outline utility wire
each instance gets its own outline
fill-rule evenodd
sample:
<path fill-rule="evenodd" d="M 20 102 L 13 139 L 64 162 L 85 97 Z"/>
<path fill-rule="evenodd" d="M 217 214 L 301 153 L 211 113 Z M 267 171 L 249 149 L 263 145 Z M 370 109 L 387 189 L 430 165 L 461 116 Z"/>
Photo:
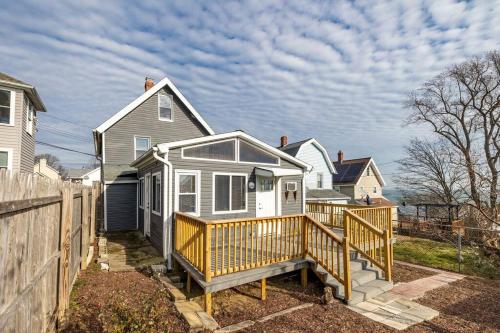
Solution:
<path fill-rule="evenodd" d="M 83 124 L 74 122 L 66 119 L 60 118 L 56 116 L 49 114 L 44 114 L 43 117 L 48 117 L 52 118 L 65 122 L 78 126 L 85 128 L 92 129 L 93 129 L 93 127 Z"/>
<path fill-rule="evenodd" d="M 96 156 L 93 154 L 88 153 L 64 147 L 56 145 L 43 142 L 37 140 L 36 143 L 54 148 L 55 148 L 68 151 L 82 154 L 94 157 Z"/>

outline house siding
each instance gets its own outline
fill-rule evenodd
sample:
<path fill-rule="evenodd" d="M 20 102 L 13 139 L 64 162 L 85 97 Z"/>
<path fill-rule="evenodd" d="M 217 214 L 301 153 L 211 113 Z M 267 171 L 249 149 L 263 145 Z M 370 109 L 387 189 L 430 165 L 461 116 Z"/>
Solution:
<path fill-rule="evenodd" d="M 0 86 L 0 89 L 9 90 L 15 93 L 14 120 L 13 126 L 4 125 L 0 125 L 0 148 L 8 148 L 12 149 L 12 171 L 21 171 L 21 151 L 22 149 L 21 134 L 23 115 L 23 106 L 24 94 L 23 90 L 5 86 Z M 32 169 L 27 172 L 33 172 Z"/>
<path fill-rule="evenodd" d="M 282 208 L 281 211 L 282 215 L 298 214 L 302 213 L 302 204 L 303 200 L 302 191 L 303 191 L 302 186 L 302 176 L 289 176 L 287 177 L 282 177 L 281 182 L 281 204 Z M 288 198 L 286 191 L 286 182 L 297 182 L 297 192 L 295 197 L 293 193 L 288 193 Z"/>
<path fill-rule="evenodd" d="M 371 165 L 367 168 L 370 168 L 370 176 L 368 176 L 366 170 L 365 170 L 363 174 L 360 178 L 358 182 L 357 186 L 355 186 L 355 199 L 360 199 L 365 198 L 367 194 L 372 198 L 379 198 L 383 197 L 382 192 L 382 187 L 378 179 L 374 174 L 374 170 Z M 378 188 L 376 192 L 373 191 L 374 187 Z"/>
<path fill-rule="evenodd" d="M 198 122 L 178 98 L 173 93 L 167 86 L 163 91 L 169 94 L 173 95 L 173 122 L 163 121 L 158 120 L 158 93 L 156 93 L 105 131 L 105 143 L 104 148 L 105 164 L 127 165 L 135 160 L 134 153 L 134 136 L 143 136 L 151 138 L 151 146 L 156 144 L 205 136 L 209 134 Z"/>
<path fill-rule="evenodd" d="M 35 151 L 35 143 L 36 125 L 36 121 L 34 121 L 33 130 L 31 135 L 26 131 L 27 123 L 27 112 L 24 98 L 22 98 L 22 108 L 20 113 L 22 113 L 21 120 L 22 125 L 21 130 L 21 142 L 20 165 L 20 172 L 33 172 Z"/>
<path fill-rule="evenodd" d="M 109 184 L 105 185 L 106 207 L 106 217 L 107 231 L 129 230 L 133 230 L 137 229 L 137 191 L 135 182 L 131 184 L 127 183 L 128 184 Z"/>
<path fill-rule="evenodd" d="M 317 189 L 317 174 L 322 172 L 323 176 L 323 189 L 332 189 L 332 175 L 324 156 L 320 150 L 313 143 L 309 143 L 302 146 L 300 152 L 297 156 L 297 158 L 313 166 L 313 168 L 310 172 L 306 174 L 306 187 L 310 189 Z"/>
<path fill-rule="evenodd" d="M 155 215 L 150 209 L 150 239 L 153 246 L 163 253 L 163 218 L 164 212 L 163 201 L 165 190 L 166 179 L 163 170 L 163 164 L 157 161 L 156 161 L 148 165 L 138 171 L 138 178 L 142 177 L 148 173 L 153 173 L 160 172 L 161 174 L 162 185 L 161 194 L 161 216 Z M 144 231 L 144 209 L 139 208 L 139 230 Z M 151 190 L 150 197 L 152 199 L 153 184 L 151 181 L 150 192 Z M 150 208 L 152 205 L 150 202 Z"/>

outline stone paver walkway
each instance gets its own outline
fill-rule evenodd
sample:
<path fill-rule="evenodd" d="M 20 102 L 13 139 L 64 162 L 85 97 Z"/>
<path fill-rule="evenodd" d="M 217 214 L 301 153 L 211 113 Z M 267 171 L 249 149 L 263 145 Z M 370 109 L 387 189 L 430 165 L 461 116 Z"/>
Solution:
<path fill-rule="evenodd" d="M 406 283 L 397 284 L 393 289 L 374 298 L 349 307 L 350 309 L 371 319 L 399 330 L 405 329 L 413 325 L 433 318 L 439 315 L 439 312 L 435 310 L 412 301 L 417 298 L 422 297 L 426 292 L 446 285 L 450 283 L 464 278 L 464 275 L 445 272 L 436 275 L 420 279 Z"/>

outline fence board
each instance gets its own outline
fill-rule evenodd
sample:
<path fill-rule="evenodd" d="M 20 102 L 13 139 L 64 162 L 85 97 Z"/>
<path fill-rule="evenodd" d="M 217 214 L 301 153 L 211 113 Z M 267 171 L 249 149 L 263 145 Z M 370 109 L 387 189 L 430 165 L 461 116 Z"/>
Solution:
<path fill-rule="evenodd" d="M 30 174 L 12 174 L 0 169 L 0 332 L 52 332 L 56 330 L 57 319 L 62 317 L 69 304 L 69 296 L 72 284 L 78 273 L 82 255 L 87 259 L 88 247 L 82 249 L 82 236 L 84 232 L 88 240 L 95 231 L 89 227 L 91 219 L 95 221 L 95 215 L 89 218 L 90 214 L 95 214 L 99 193 L 97 188 L 91 189 L 95 196 L 87 195 L 90 190 L 85 190 L 79 185 L 52 181 L 42 178 L 37 178 Z M 86 225 L 82 232 L 82 223 Z M 87 219 L 82 221 L 82 215 Z"/>

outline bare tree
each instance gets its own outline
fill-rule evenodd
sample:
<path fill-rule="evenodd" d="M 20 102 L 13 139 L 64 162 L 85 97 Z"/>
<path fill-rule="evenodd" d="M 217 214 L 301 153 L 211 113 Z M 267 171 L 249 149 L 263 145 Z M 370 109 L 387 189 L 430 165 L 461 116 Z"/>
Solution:
<path fill-rule="evenodd" d="M 478 211 L 489 228 L 494 224 L 499 225 L 498 216 L 498 195 L 499 189 L 498 179 L 500 156 L 500 55 L 497 50 L 480 57 L 476 57 L 463 63 L 453 66 L 435 78 L 425 83 L 422 88 L 410 94 L 408 105 L 412 112 L 408 123 L 422 123 L 430 125 L 434 132 L 453 147 L 453 164 L 461 167 L 466 177 L 464 185 L 464 189 L 469 199 L 466 203 Z"/>
<path fill-rule="evenodd" d="M 393 180 L 397 185 L 406 198 L 410 198 L 419 199 L 424 198 L 442 203 L 450 204 L 455 202 L 463 195 L 460 184 L 464 178 L 460 169 L 450 162 L 452 159 L 452 152 L 449 145 L 446 141 L 442 140 L 434 142 L 418 139 L 413 139 L 408 146 L 405 147 L 406 153 L 406 157 L 398 161 L 399 167 L 398 176 Z"/>

